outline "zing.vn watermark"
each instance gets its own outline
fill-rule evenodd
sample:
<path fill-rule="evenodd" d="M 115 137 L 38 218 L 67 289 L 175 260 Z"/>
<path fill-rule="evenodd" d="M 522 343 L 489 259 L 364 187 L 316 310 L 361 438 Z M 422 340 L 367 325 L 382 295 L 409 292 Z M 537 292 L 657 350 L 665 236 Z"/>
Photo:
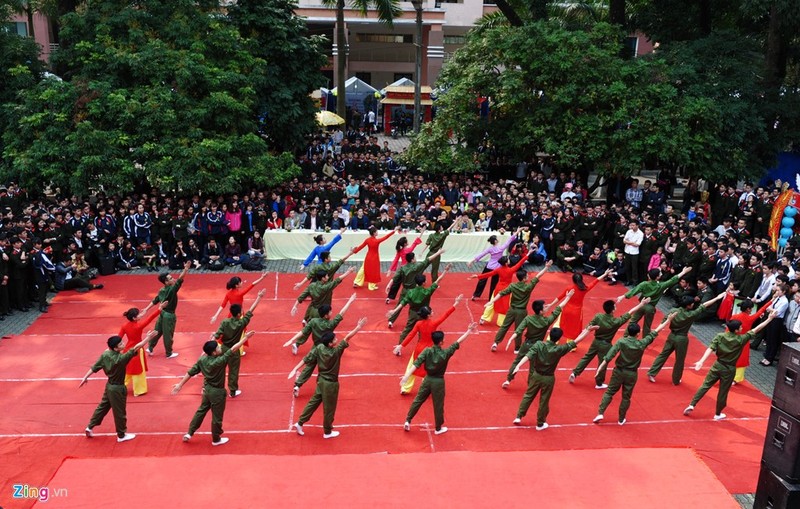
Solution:
<path fill-rule="evenodd" d="M 34 487 L 27 484 L 14 484 L 12 486 L 13 492 L 12 497 L 16 499 L 35 499 L 41 502 L 47 502 L 52 497 L 67 497 L 68 493 L 66 488 Z"/>

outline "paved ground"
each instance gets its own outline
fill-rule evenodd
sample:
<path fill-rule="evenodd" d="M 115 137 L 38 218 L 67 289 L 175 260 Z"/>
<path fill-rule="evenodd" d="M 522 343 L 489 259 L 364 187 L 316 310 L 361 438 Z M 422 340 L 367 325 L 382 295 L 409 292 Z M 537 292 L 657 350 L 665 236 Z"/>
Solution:
<path fill-rule="evenodd" d="M 762 357 L 761 352 L 753 352 L 751 358 L 751 364 L 746 373 L 747 380 L 769 397 L 772 397 L 777 372 L 774 367 L 764 367 L 757 363 Z M 41 314 L 37 311 L 30 311 L 25 313 L 17 312 L 4 320 L 0 325 L 4 338 L 13 335 L 20 334 Z M 691 330 L 704 344 L 708 345 L 715 334 L 722 331 L 721 325 L 717 322 L 695 324 Z M 299 262 L 295 260 L 275 260 L 267 262 L 266 268 L 269 272 L 290 273 L 299 273 Z M 753 494 L 735 495 L 737 500 L 744 509 L 752 509 L 754 498 Z M 453 263 L 451 272 L 473 272 L 474 270 L 467 267 L 467 263 Z M 667 312 L 672 304 L 671 299 L 665 297 L 659 304 L 659 309 L 663 312 Z M 155 277 L 154 274 L 141 270 L 129 273 L 144 276 Z M 346 266 L 358 266 L 361 262 L 346 262 Z M 233 268 L 227 267 L 223 272 L 238 272 Z M 384 262 L 381 269 L 387 271 L 389 262 Z M 534 268 L 530 266 L 526 266 L 530 270 Z"/>

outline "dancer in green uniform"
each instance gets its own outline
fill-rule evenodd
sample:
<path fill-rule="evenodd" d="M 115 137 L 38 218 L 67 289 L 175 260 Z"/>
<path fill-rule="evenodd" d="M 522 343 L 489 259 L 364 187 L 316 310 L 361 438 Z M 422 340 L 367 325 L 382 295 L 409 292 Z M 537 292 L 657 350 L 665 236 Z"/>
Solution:
<path fill-rule="evenodd" d="M 689 340 L 688 333 L 693 323 L 704 315 L 707 309 L 727 295 L 723 292 L 712 299 L 698 306 L 692 296 L 684 296 L 681 300 L 681 308 L 672 310 L 677 313 L 670 325 L 670 333 L 661 352 L 656 358 L 648 372 L 649 381 L 655 383 L 655 378 L 663 367 L 665 362 L 674 351 L 675 355 L 675 362 L 672 373 L 672 384 L 677 386 L 681 383 Z"/>
<path fill-rule="evenodd" d="M 316 273 L 316 281 L 310 284 L 298 297 L 291 311 L 291 316 L 296 316 L 298 305 L 310 297 L 310 303 L 306 310 L 303 321 L 303 325 L 307 324 L 308 320 L 318 317 L 318 307 L 324 304 L 331 305 L 333 292 L 336 287 L 349 275 L 355 271 L 354 267 L 350 267 L 341 276 L 332 279 L 328 272 L 323 269 L 318 269 Z"/>
<path fill-rule="evenodd" d="M 440 221 L 436 223 L 433 233 L 429 234 L 425 242 L 425 246 L 422 252 L 424 255 L 425 250 L 429 250 L 429 252 L 434 253 L 443 250 L 444 243 L 454 227 L 457 223 L 454 221 L 446 230 Z M 441 259 L 437 257 L 431 260 L 431 276 L 432 280 L 438 279 L 438 272 Z"/>
<path fill-rule="evenodd" d="M 444 422 L 445 381 L 444 376 L 450 359 L 463 341 L 478 328 L 478 324 L 473 322 L 468 327 L 467 331 L 455 342 L 444 350 L 441 345 L 444 338 L 444 331 L 434 331 L 431 336 L 434 346 L 424 349 L 409 367 L 400 382 L 401 388 L 406 384 L 410 376 L 420 367 L 424 366 L 427 373 L 421 385 L 418 393 L 411 405 L 404 424 L 404 431 L 410 431 L 410 423 L 428 397 L 432 395 L 433 403 L 436 435 L 446 433 L 449 429 L 443 426 Z"/>
<path fill-rule="evenodd" d="M 648 280 L 640 283 L 623 295 L 618 298 L 617 303 L 621 302 L 623 298 L 628 299 L 638 295 L 640 300 L 646 297 L 650 297 L 650 302 L 632 316 L 632 323 L 638 323 L 644 316 L 643 327 L 643 334 L 646 335 L 650 332 L 655 313 L 656 307 L 660 299 L 667 290 L 679 282 L 680 278 L 689 273 L 693 269 L 690 267 L 685 267 L 681 272 L 665 282 L 658 282 L 661 273 L 660 269 L 651 269 L 648 273 Z"/>
<path fill-rule="evenodd" d="M 597 368 L 598 373 L 602 370 L 616 357 L 616 363 L 611 378 L 610 383 L 601 400 L 598 413 L 592 422 L 597 423 L 603 420 L 605 411 L 618 391 L 622 388 L 622 398 L 619 408 L 618 425 L 624 425 L 626 421 L 626 415 L 629 408 L 633 390 L 638 379 L 638 370 L 645 350 L 655 339 L 660 331 L 667 327 L 677 313 L 673 312 L 653 331 L 640 340 L 636 338 L 641 330 L 639 325 L 635 323 L 630 323 L 627 328 L 626 333 L 609 351 L 605 356 L 603 361 Z"/>
<path fill-rule="evenodd" d="M 225 444 L 230 440 L 223 436 L 223 420 L 226 403 L 227 393 L 225 386 L 225 368 L 231 358 L 256 331 L 249 331 L 241 336 L 240 340 L 223 353 L 223 346 L 212 340 L 206 342 L 203 346 L 204 353 L 179 382 L 173 386 L 172 395 L 177 395 L 186 382 L 192 377 L 199 373 L 203 373 L 204 381 L 201 404 L 191 421 L 188 431 L 183 437 L 183 442 L 188 442 L 202 423 L 209 410 L 212 412 L 212 445 L 217 446 Z"/>
<path fill-rule="evenodd" d="M 332 331 L 324 334 L 319 345 L 315 346 L 304 359 L 304 364 L 315 364 L 318 369 L 317 385 L 315 393 L 306 405 L 295 426 L 298 435 L 304 435 L 303 425 L 309 420 L 321 404 L 323 405 L 323 438 L 328 439 L 338 437 L 340 432 L 333 430 L 333 423 L 338 402 L 340 361 L 344 351 L 349 345 L 348 341 L 359 332 L 367 320 L 364 316 L 358 322 L 357 326 L 351 331 L 339 342 L 335 344 L 335 335 Z M 290 373 L 289 378 L 294 377 L 297 367 Z"/>
<path fill-rule="evenodd" d="M 536 430 L 541 431 L 548 428 L 547 417 L 549 413 L 549 403 L 555 383 L 554 375 L 561 358 L 567 354 L 593 330 L 597 330 L 597 326 L 587 326 L 575 340 L 568 341 L 563 345 L 556 344 L 564 334 L 560 328 L 553 328 L 550 332 L 549 341 L 539 341 L 532 346 L 526 355 L 519 363 L 515 369 L 513 374 L 516 374 L 526 362 L 531 361 L 528 379 L 528 387 L 524 395 L 513 424 L 520 425 L 536 395 L 541 392 L 538 409 Z"/>
<path fill-rule="evenodd" d="M 564 307 L 569 301 L 574 293 L 571 289 L 562 301 L 550 315 L 545 316 L 543 313 L 547 311 L 551 306 L 555 304 L 555 300 L 549 305 L 545 306 L 544 301 L 540 300 L 535 301 L 532 305 L 533 314 L 526 317 L 509 340 L 506 347 L 506 351 L 513 340 L 525 331 L 525 340 L 521 345 L 519 350 L 515 350 L 516 356 L 510 367 L 506 380 L 502 384 L 502 389 L 507 389 L 515 377 L 517 365 L 523 360 L 533 345 L 537 342 L 541 341 L 545 338 L 547 331 L 560 315 Z"/>
<path fill-rule="evenodd" d="M 242 316 L 242 308 L 240 304 L 234 304 L 230 306 L 230 312 L 233 317 L 225 319 L 221 322 L 217 331 L 211 334 L 210 340 L 216 341 L 222 345 L 222 352 L 224 353 L 239 341 L 252 318 L 254 312 L 267 290 L 262 289 L 248 311 Z M 243 392 L 239 389 L 238 382 L 241 357 L 239 349 L 229 356 L 228 365 L 228 389 L 232 398 L 239 396 Z"/>
<path fill-rule="evenodd" d="M 311 335 L 314 345 L 319 344 L 322 336 L 325 332 L 334 330 L 342 320 L 349 307 L 356 298 L 356 294 L 354 293 L 336 316 L 331 319 L 331 314 L 332 310 L 331 306 L 326 304 L 319 307 L 318 310 L 319 317 L 310 319 L 305 326 L 296 334 L 290 339 L 283 344 L 284 348 L 291 345 L 293 355 L 297 355 L 299 346 L 302 346 Z"/>
<path fill-rule="evenodd" d="M 294 285 L 293 289 L 296 291 L 303 287 L 306 283 L 310 283 L 314 281 L 318 270 L 323 270 L 327 273 L 329 278 L 333 278 L 336 273 L 342 265 L 353 253 L 354 249 L 352 247 L 347 255 L 335 262 L 330 262 L 330 251 L 325 251 L 319 254 L 321 263 L 311 265 L 306 277 Z"/>
<path fill-rule="evenodd" d="M 736 363 L 745 344 L 754 338 L 756 334 L 777 316 L 777 310 L 773 308 L 766 320 L 746 334 L 737 334 L 742 322 L 738 320 L 733 320 L 726 323 L 727 332 L 718 334 L 714 338 L 702 357 L 693 367 L 698 372 L 712 352 L 716 354 L 717 359 L 710 369 L 702 385 L 698 390 L 684 411 L 684 415 L 689 415 L 708 390 L 719 380 L 720 384 L 717 399 L 714 420 L 721 420 L 727 418 L 723 411 L 727 404 L 727 396 L 731 386 L 736 369 Z"/>
<path fill-rule="evenodd" d="M 543 275 L 546 273 L 552 264 L 552 259 L 545 264 L 544 268 L 529 281 L 527 281 L 528 272 L 522 269 L 518 270 L 516 274 L 518 281 L 511 284 L 500 292 L 493 296 L 490 300 L 484 307 L 488 307 L 493 305 L 495 301 L 506 295 L 511 294 L 509 305 L 509 309 L 491 347 L 491 351 L 495 352 L 497 348 L 504 338 L 509 328 L 513 326 L 518 327 L 526 317 L 526 313 L 531 294 Z M 521 340 L 518 335 L 515 344 L 515 351 L 520 350 Z"/>
<path fill-rule="evenodd" d="M 409 306 L 407 322 L 399 337 L 397 344 L 401 344 L 419 319 L 418 310 L 424 306 L 429 306 L 431 297 L 439 285 L 439 283 L 444 277 L 451 267 L 449 263 L 437 280 L 428 287 L 424 287 L 426 276 L 420 273 L 415 276 L 415 280 L 416 286 L 408 291 L 402 296 L 398 305 L 393 309 L 387 312 L 386 316 L 389 320 L 389 327 L 392 328 L 392 317 L 396 318 L 405 305 Z M 401 355 L 398 351 L 395 355 Z"/>
<path fill-rule="evenodd" d="M 138 353 L 145 344 L 156 335 L 156 331 L 150 331 L 143 340 L 124 353 L 125 342 L 118 336 L 113 336 L 107 339 L 107 348 L 85 375 L 80 383 L 79 388 L 84 386 L 92 374 L 102 369 L 108 378 L 104 391 L 103 397 L 92 416 L 85 430 L 87 438 L 93 438 L 93 428 L 101 423 L 110 409 L 113 413 L 118 442 L 124 442 L 135 438 L 135 434 L 127 433 L 127 421 L 126 412 L 127 390 L 125 383 L 126 366 Z"/>
<path fill-rule="evenodd" d="M 155 329 L 157 333 L 149 342 L 147 350 L 148 355 L 153 356 L 153 350 L 157 344 L 160 337 L 163 335 L 166 358 L 174 358 L 178 356 L 178 353 L 173 351 L 173 341 L 176 324 L 176 317 L 175 313 L 178 302 L 178 293 L 182 286 L 184 279 L 192 265 L 191 261 L 187 261 L 183 270 L 176 279 L 167 273 L 162 273 L 157 277 L 163 286 L 159 291 L 156 297 L 143 309 L 139 315 L 140 319 L 145 316 L 151 307 L 163 302 L 167 302 L 167 306 L 163 308 L 156 322 Z"/>
<path fill-rule="evenodd" d="M 423 273 L 425 269 L 435 261 L 438 265 L 441 256 L 445 251 L 441 249 L 431 253 L 428 257 L 421 261 L 416 261 L 416 256 L 412 251 L 405 255 L 407 263 L 398 269 L 387 287 L 387 293 L 386 304 L 389 304 L 396 296 L 398 289 L 402 288 L 400 295 L 401 300 L 407 291 L 416 287 L 416 276 Z M 399 310 L 390 316 L 389 323 L 390 328 L 399 315 Z M 449 263 L 445 270 L 449 270 L 450 267 Z M 436 277 L 431 280 L 435 281 L 439 278 Z"/>
<path fill-rule="evenodd" d="M 649 303 L 650 298 L 645 298 L 632 309 L 618 318 L 613 316 L 616 306 L 616 301 L 608 300 L 603 303 L 604 313 L 598 313 L 588 324 L 600 327 L 595 332 L 594 339 L 587 352 L 582 358 L 569 377 L 569 383 L 573 384 L 577 377 L 581 375 L 590 362 L 597 357 L 600 363 L 612 346 L 612 340 L 621 326 L 630 319 L 633 314 Z M 605 368 L 596 372 L 595 379 L 595 389 L 604 389 L 608 387 L 605 383 L 606 370 Z"/>

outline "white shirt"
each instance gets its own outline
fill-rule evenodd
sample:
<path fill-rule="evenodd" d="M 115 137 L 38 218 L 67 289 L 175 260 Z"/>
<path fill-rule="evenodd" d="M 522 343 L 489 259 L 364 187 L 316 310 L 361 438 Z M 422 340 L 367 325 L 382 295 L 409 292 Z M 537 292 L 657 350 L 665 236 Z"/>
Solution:
<path fill-rule="evenodd" d="M 643 241 L 644 237 L 644 232 L 640 229 L 634 232 L 631 228 L 626 233 L 623 240 L 625 244 L 624 250 L 625 254 L 634 255 L 639 255 L 639 247 Z M 635 244 L 634 246 L 626 243 L 631 242 Z"/>
<path fill-rule="evenodd" d="M 770 296 L 774 285 L 776 280 L 776 274 L 772 274 L 768 277 L 763 278 L 761 284 L 756 292 L 754 297 L 756 302 L 763 302 L 767 300 Z"/>
<path fill-rule="evenodd" d="M 786 296 L 781 296 L 773 302 L 769 309 L 773 309 L 777 310 L 777 314 L 776 318 L 783 319 L 787 310 L 789 304 L 788 300 Z"/>

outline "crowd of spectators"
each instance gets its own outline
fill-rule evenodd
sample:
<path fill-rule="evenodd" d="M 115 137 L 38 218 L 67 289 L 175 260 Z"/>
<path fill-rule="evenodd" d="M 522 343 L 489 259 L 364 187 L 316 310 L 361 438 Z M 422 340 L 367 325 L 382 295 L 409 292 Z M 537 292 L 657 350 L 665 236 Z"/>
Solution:
<path fill-rule="evenodd" d="M 364 230 L 368 228 L 418 230 L 440 223 L 458 232 L 523 230 L 517 252 L 532 250 L 529 261 L 536 265 L 552 258 L 562 270 L 599 275 L 611 268 L 610 284 L 637 284 L 658 268 L 657 279 L 668 279 L 685 267 L 693 268 L 670 293 L 677 298 L 690 294 L 703 303 L 729 287 L 758 304 L 770 300 L 775 282 L 784 287 L 788 300 L 800 300 L 794 273 L 800 268 L 800 237 L 790 239 L 790 247 L 779 256 L 770 248 L 767 232 L 772 206 L 780 190 L 772 186 L 716 184 L 704 191 L 703 182 L 691 181 L 680 202 L 671 198 L 676 178 L 664 170 L 653 181 L 637 178 L 599 179 L 589 188 L 586 175 L 559 169 L 546 159 L 512 164 L 498 157 L 480 171 L 454 175 L 427 175 L 401 167 L 390 149 L 362 130 L 315 137 L 297 160 L 303 175 L 269 189 L 251 189 L 222 197 L 212 194 L 174 195 L 150 188 L 126 195 L 58 196 L 35 195 L 12 184 L 0 187 L 2 222 L 0 229 L 0 316 L 36 303 L 46 311 L 46 300 L 41 297 L 41 286 L 86 291 L 98 288 L 90 282 L 93 275 L 118 271 L 177 269 L 190 260 L 195 268 L 219 269 L 236 263 L 257 271 L 266 257 L 264 236 L 275 230 Z M 602 200 L 590 197 L 599 186 L 606 193 Z"/>

